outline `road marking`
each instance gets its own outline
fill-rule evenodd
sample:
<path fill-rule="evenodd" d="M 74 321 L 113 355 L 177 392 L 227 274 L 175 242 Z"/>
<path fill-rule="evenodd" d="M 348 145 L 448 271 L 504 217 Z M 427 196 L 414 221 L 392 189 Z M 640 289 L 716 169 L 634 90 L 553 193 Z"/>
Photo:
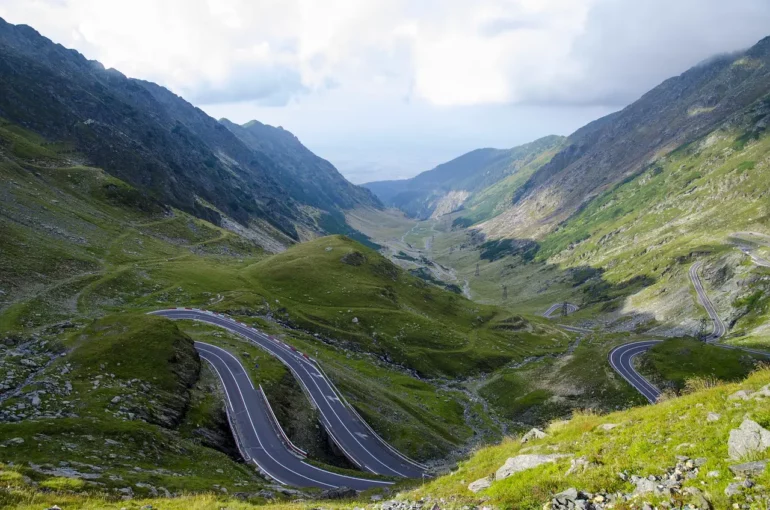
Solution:
<path fill-rule="evenodd" d="M 245 398 L 243 395 L 234 373 L 232 371 L 222 358 L 215 353 L 204 351 L 205 352 L 220 359 L 225 367 L 230 373 L 234 381 L 239 393 L 244 406 L 246 408 L 250 423 L 259 444 L 263 449 L 264 452 L 277 464 L 281 466 L 288 471 L 300 477 L 323 486 L 331 488 L 338 488 L 338 486 L 333 485 L 313 479 L 295 471 L 282 464 L 272 456 L 268 450 L 263 447 L 256 428 L 250 413 L 247 408 Z M 272 477 L 280 481 L 277 477 L 270 475 Z M 211 344 L 200 343 L 208 346 Z M 223 379 L 223 385 L 225 384 Z M 269 473 L 266 469 L 265 471 Z"/>
<path fill-rule="evenodd" d="M 375 460 L 384 467 L 389 470 L 405 478 L 409 478 L 397 470 L 383 463 L 379 458 L 375 456 L 367 449 L 364 446 L 348 428 L 344 422 L 339 416 L 333 406 L 329 404 L 329 407 L 342 425 L 348 433 L 359 445 L 365 451 Z M 316 380 L 311 378 L 317 387 L 319 391 L 322 391 Z M 303 369 L 310 375 L 309 371 L 303 365 Z"/>
<path fill-rule="evenodd" d="M 288 345 L 257 330 L 253 332 L 251 327 L 241 325 L 238 321 L 225 316 L 194 310 L 188 313 L 169 312 L 161 310 L 149 313 L 173 319 L 192 319 L 215 325 L 246 338 L 276 357 L 286 365 L 306 390 L 313 404 L 320 410 L 322 409 L 306 382 L 297 370 L 300 366 L 309 375 L 314 376 L 308 378 L 323 396 L 326 404 L 349 435 L 363 450 L 388 471 L 403 477 L 407 476 L 384 463 L 361 444 L 356 438 L 338 414 L 330 400 L 336 401 L 343 405 L 341 399 L 336 394 L 332 397 L 325 395 L 315 379 L 320 379 L 324 381 L 331 392 L 335 394 L 335 389 L 329 380 L 322 373 L 312 360 L 305 358 L 292 351 Z M 387 451 L 401 457 L 403 456 L 379 437 L 376 441 L 379 447 L 384 447 Z M 229 352 L 216 346 L 204 343 L 227 354 L 235 360 L 239 369 L 243 371 L 242 365 L 238 359 Z M 378 473 L 346 452 L 349 458 L 358 465 L 374 473 Z M 322 422 L 332 431 L 331 421 L 321 412 Z M 374 480 L 347 477 L 358 480 L 364 480 L 372 483 L 389 485 L 393 482 L 382 482 Z M 369 426 L 359 415 L 358 418 L 364 426 Z M 244 370 L 245 375 L 253 388 L 253 383 Z M 344 451 L 341 443 L 331 434 L 333 438 Z M 296 368 L 289 362 L 293 360 L 298 363 Z M 416 466 L 422 468 L 412 461 L 408 461 Z M 313 373 L 309 372 L 308 367 L 312 369 Z"/>

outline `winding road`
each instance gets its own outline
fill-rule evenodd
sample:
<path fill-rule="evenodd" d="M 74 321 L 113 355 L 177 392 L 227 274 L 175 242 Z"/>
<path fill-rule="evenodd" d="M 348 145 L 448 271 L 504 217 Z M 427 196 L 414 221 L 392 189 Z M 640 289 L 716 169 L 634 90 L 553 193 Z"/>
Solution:
<path fill-rule="evenodd" d="M 553 313 L 566 309 L 566 314 L 570 314 L 576 312 L 579 308 L 578 306 L 570 303 L 555 303 L 548 308 L 543 314 L 542 316 L 546 318 L 552 318 Z"/>
<path fill-rule="evenodd" d="M 698 272 L 703 262 L 699 261 L 691 266 L 689 272 L 690 279 L 696 291 L 700 304 L 704 307 L 713 323 L 713 329 L 711 334 L 704 340 L 709 343 L 714 343 L 726 333 L 726 326 L 718 314 L 713 304 L 706 293 L 702 285 Z"/>
<path fill-rule="evenodd" d="M 634 369 L 633 364 L 633 359 L 660 342 L 656 340 L 650 340 L 624 344 L 612 350 L 609 355 L 609 361 L 612 368 L 652 403 L 656 402 L 662 392 Z M 712 333 L 707 336 L 705 342 L 720 348 L 743 351 L 762 356 L 770 357 L 770 352 L 754 349 L 717 343 L 720 338 L 726 333 L 726 327 L 702 285 L 698 272 L 703 263 L 697 260 L 689 269 L 689 277 L 696 291 L 699 303 L 704 307 L 713 323 Z"/>
<path fill-rule="evenodd" d="M 183 319 L 194 320 L 220 327 L 245 338 L 277 358 L 287 366 L 303 388 L 311 403 L 319 412 L 324 427 L 332 439 L 349 460 L 362 469 L 376 474 L 396 477 L 419 478 L 426 474 L 426 467 L 401 454 L 378 436 L 336 389 L 314 360 L 275 338 L 226 316 L 203 310 L 176 308 L 149 313 L 175 320 Z M 305 462 L 295 454 L 271 421 L 271 412 L 266 401 L 255 388 L 239 360 L 226 350 L 197 341 L 195 346 L 201 356 L 215 368 L 225 388 L 231 427 L 244 457 L 253 462 L 268 476 L 283 484 L 296 486 L 329 488 L 345 486 L 358 490 L 389 485 L 393 482 L 352 477 L 320 469 Z"/>
<path fill-rule="evenodd" d="M 609 363 L 614 370 L 645 397 L 651 403 L 655 403 L 661 395 L 661 391 L 635 370 L 633 363 L 635 357 L 645 352 L 655 345 L 662 341 L 651 340 L 650 341 L 634 342 L 617 347 L 610 352 L 609 357 Z"/>

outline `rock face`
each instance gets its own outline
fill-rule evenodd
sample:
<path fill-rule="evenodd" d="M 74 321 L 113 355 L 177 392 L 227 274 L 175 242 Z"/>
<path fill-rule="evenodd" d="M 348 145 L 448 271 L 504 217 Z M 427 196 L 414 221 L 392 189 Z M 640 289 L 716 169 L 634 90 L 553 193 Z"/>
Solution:
<path fill-rule="evenodd" d="M 490 487 L 492 483 L 491 477 L 486 477 L 475 481 L 469 484 L 468 488 L 470 491 L 475 493 Z"/>
<path fill-rule="evenodd" d="M 0 108 L 5 118 L 33 130 L 51 140 L 66 140 L 92 164 L 177 208 L 217 224 L 223 224 L 219 210 L 242 226 L 255 219 L 264 220 L 293 239 L 300 238 L 295 225 L 300 224 L 317 231 L 319 227 L 314 218 L 302 211 L 302 203 L 339 216 L 339 210 L 364 205 L 380 207 L 380 203 L 371 193 L 346 181 L 331 164 L 309 151 L 290 133 L 279 128 L 251 125 L 237 129 L 230 123 L 224 125 L 163 87 L 147 81 L 131 79 L 52 42 L 28 27 L 10 25 L 0 18 L 0 56 L 3 78 Z M 204 201 L 213 204 L 214 208 L 203 205 Z M 323 229 L 332 232 L 340 228 Z"/>
<path fill-rule="evenodd" d="M 502 237 L 524 238 L 552 230 L 562 221 L 570 216 L 590 199 L 612 184 L 637 173 L 653 159 L 664 155 L 679 146 L 706 134 L 732 115 L 743 110 L 770 91 L 770 37 L 742 53 L 718 57 L 667 80 L 624 109 L 590 123 L 569 136 L 564 148 L 536 172 L 517 192 L 509 209 L 481 226 L 482 231 L 493 238 Z"/>
<path fill-rule="evenodd" d="M 553 462 L 570 456 L 565 454 L 550 454 L 544 455 L 526 454 L 513 457 L 508 459 L 502 467 L 498 469 L 495 476 L 495 480 L 501 480 L 511 476 L 516 473 L 537 467 L 544 464 Z"/>
<path fill-rule="evenodd" d="M 739 460 L 751 454 L 763 452 L 770 447 L 770 431 L 765 429 L 755 422 L 747 419 L 743 421 L 740 428 L 731 430 L 728 445 L 728 453 L 731 459 Z"/>

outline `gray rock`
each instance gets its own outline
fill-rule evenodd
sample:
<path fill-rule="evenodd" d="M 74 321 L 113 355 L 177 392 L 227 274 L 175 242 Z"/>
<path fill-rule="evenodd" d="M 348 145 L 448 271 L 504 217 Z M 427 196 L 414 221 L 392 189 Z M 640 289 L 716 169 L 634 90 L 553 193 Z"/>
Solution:
<path fill-rule="evenodd" d="M 569 455 L 561 454 L 552 454 L 542 455 L 526 454 L 508 458 L 504 465 L 498 469 L 495 476 L 495 480 L 501 480 L 511 476 L 515 473 L 534 468 L 543 464 L 555 462 L 562 458 L 570 457 Z"/>
<path fill-rule="evenodd" d="M 541 439 L 546 437 L 547 435 L 545 432 L 537 428 L 533 428 L 525 434 L 521 439 L 521 443 L 525 443 L 531 440 L 536 439 Z"/>
<path fill-rule="evenodd" d="M 770 397 L 770 384 L 768 384 L 756 392 L 754 392 L 751 396 L 752 399 L 761 399 Z"/>
<path fill-rule="evenodd" d="M 718 470 L 712 470 L 714 471 L 710 471 L 707 473 L 707 477 L 712 478 L 717 478 L 720 476 L 721 472 Z"/>
<path fill-rule="evenodd" d="M 122 400 L 120 396 L 116 396 L 112 398 L 111 401 L 112 404 L 116 404 L 120 402 Z"/>
<path fill-rule="evenodd" d="M 709 412 L 706 418 L 707 422 L 714 422 L 718 421 L 721 417 L 721 415 L 717 413 L 711 412 Z"/>
<path fill-rule="evenodd" d="M 578 491 L 574 488 L 570 488 L 553 496 L 553 499 L 560 500 L 574 501 L 578 499 Z"/>
<path fill-rule="evenodd" d="M 731 497 L 732 497 L 741 493 L 743 489 L 743 486 L 739 483 L 731 483 L 726 487 L 724 492 L 726 496 Z"/>
<path fill-rule="evenodd" d="M 712 508 L 710 501 L 706 498 L 702 491 L 694 487 L 687 487 L 683 491 L 691 496 L 691 502 L 695 504 L 697 508 L 707 510 Z"/>
<path fill-rule="evenodd" d="M 768 463 L 768 460 L 762 460 L 758 461 L 750 462 L 734 465 L 729 466 L 730 471 L 737 476 L 743 476 L 758 475 L 763 473 Z"/>
<path fill-rule="evenodd" d="M 572 474 L 584 472 L 594 466 L 584 457 L 579 457 L 571 460 L 571 466 L 565 474 L 566 477 Z"/>
<path fill-rule="evenodd" d="M 475 481 L 468 485 L 468 488 L 471 492 L 476 493 L 482 490 L 486 489 L 490 487 L 492 483 L 491 477 L 486 477 Z"/>
<path fill-rule="evenodd" d="M 619 424 L 610 423 L 606 423 L 599 426 L 598 428 L 604 431 L 609 431 L 619 426 Z"/>
<path fill-rule="evenodd" d="M 728 396 L 728 400 L 748 400 L 750 397 L 751 393 L 744 390 L 740 390 Z"/>
<path fill-rule="evenodd" d="M 728 453 L 731 459 L 739 460 L 751 454 L 763 452 L 770 447 L 770 431 L 763 428 L 755 422 L 749 419 L 743 421 L 739 428 L 731 430 L 728 442 Z"/>
<path fill-rule="evenodd" d="M 640 478 L 636 477 L 631 479 L 635 486 L 633 493 L 635 495 L 642 495 L 652 493 L 656 490 L 656 485 L 655 481 L 650 480 L 647 478 Z"/>

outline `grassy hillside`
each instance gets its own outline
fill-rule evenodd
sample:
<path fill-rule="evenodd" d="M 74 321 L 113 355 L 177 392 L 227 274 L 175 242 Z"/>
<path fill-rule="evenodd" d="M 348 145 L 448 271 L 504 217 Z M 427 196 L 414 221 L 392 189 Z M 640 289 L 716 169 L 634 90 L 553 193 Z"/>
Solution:
<path fill-rule="evenodd" d="M 728 437 L 747 418 L 765 427 L 770 426 L 767 399 L 762 389 L 770 386 L 770 372 L 765 369 L 756 372 L 743 382 L 716 386 L 692 381 L 690 394 L 657 404 L 609 414 L 577 413 L 570 421 L 555 421 L 546 429 L 547 437 L 522 444 L 517 437 L 508 438 L 498 445 L 480 449 L 450 473 L 411 489 L 404 489 L 394 496 L 402 503 L 438 504 L 443 508 L 462 508 L 482 505 L 501 508 L 540 509 L 556 494 L 569 488 L 604 496 L 633 493 L 635 487 L 630 477 L 665 476 L 657 481 L 672 480 L 677 488 L 672 494 L 647 492 L 615 504 L 615 508 L 642 508 L 644 503 L 664 506 L 694 504 L 701 508 L 767 508 L 767 494 L 764 488 L 770 481 L 770 467 L 760 467 L 749 477 L 754 484 L 740 485 L 745 476 L 735 477 L 729 467 L 753 458 L 763 458 L 762 454 L 731 460 L 728 455 Z M 136 508 L 148 504 L 162 508 L 184 508 L 209 509 L 225 507 L 243 509 L 256 507 L 220 494 L 169 499 L 151 499 L 127 502 L 79 495 L 66 488 L 55 488 L 53 492 L 43 492 L 31 485 L 18 468 L 5 465 L 0 472 L 2 502 L 24 509 L 38 508 L 45 504 L 75 505 L 80 508 Z M 509 458 L 524 454 L 555 454 L 564 454 L 564 458 L 491 482 L 490 487 L 474 494 L 467 488 L 470 483 L 492 475 Z M 372 502 L 366 492 L 357 498 L 336 502 L 269 503 L 260 508 L 293 509 L 321 504 L 326 508 L 379 508 L 381 504 Z M 750 394 L 746 400 L 729 398 L 740 389 Z M 676 465 L 682 475 L 669 477 Z M 731 485 L 732 492 L 728 495 L 725 490 Z"/>
<path fill-rule="evenodd" d="M 728 122 L 733 123 L 770 93 L 770 37 L 766 37 L 747 50 L 737 53 L 715 57 L 663 82 L 623 109 L 588 124 L 569 136 L 564 148 L 536 172 L 518 192 L 510 208 L 480 227 L 491 237 L 544 237 L 584 208 L 588 202 L 640 173 L 653 161 L 666 157 L 683 144 L 694 142 Z M 750 127 L 765 130 L 764 114 L 749 119 Z"/>
<path fill-rule="evenodd" d="M 77 156 L 65 147 L 55 146 L 7 122 L 0 128 L 0 141 L 4 149 L 0 170 L 3 180 L 0 225 L 0 334 L 32 347 L 44 342 L 68 346 L 68 337 L 91 329 L 92 320 L 104 320 L 127 312 L 135 314 L 169 306 L 197 306 L 227 312 L 315 355 L 343 392 L 380 433 L 404 451 L 422 459 L 441 458 L 473 442 L 494 440 L 502 432 L 493 412 L 462 388 L 461 381 L 535 356 L 563 353 L 571 338 L 539 318 L 522 316 L 490 306 L 478 305 L 407 274 L 374 251 L 339 235 L 295 246 L 280 255 L 268 256 L 257 244 L 237 234 L 165 206 L 97 168 L 70 165 Z M 281 367 L 263 359 L 264 370 L 254 376 L 274 399 L 280 419 L 291 435 L 320 461 L 339 464 L 329 453 L 325 438 L 317 432 L 315 416 L 304 409 L 304 398 Z M 5 359 L 18 376 L 7 382 L 13 388 L 24 387 L 27 373 L 16 356 Z M 226 341 L 191 324 L 179 325 L 188 335 Z M 259 357 L 236 338 L 229 339 L 231 349 Z M 205 405 L 221 418 L 221 408 L 209 399 Z"/>

